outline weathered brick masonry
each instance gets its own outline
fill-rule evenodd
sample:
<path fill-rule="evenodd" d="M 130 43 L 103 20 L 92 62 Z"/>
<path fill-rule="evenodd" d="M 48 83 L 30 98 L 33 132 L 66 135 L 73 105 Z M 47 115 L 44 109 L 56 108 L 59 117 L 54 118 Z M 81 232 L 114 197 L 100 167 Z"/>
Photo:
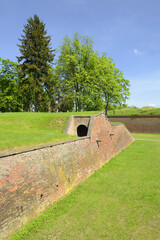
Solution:
<path fill-rule="evenodd" d="M 21 228 L 32 219 L 34 218 L 54 203 L 54 201 L 67 193 L 81 181 L 85 179 L 96 170 L 116 154 L 133 142 L 133 138 L 124 125 L 114 126 L 107 122 L 103 113 L 89 118 L 89 127 L 87 136 L 75 140 L 49 146 L 42 148 L 1 156 L 0 161 L 0 239 L 6 238 Z M 70 124 L 74 129 L 77 125 L 73 123 L 73 117 L 70 122 Z"/>
<path fill-rule="evenodd" d="M 160 134 L 160 116 L 109 116 L 109 120 L 112 122 L 119 122 L 124 123 L 126 127 L 127 127 L 130 132 L 137 133 L 149 133 Z"/>

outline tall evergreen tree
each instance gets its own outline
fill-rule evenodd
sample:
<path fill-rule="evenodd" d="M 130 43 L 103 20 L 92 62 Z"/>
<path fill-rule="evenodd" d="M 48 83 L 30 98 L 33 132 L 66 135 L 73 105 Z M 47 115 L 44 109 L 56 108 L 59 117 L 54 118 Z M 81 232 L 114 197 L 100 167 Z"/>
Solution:
<path fill-rule="evenodd" d="M 19 40 L 22 43 L 18 45 L 21 55 L 20 57 L 17 57 L 19 63 L 21 63 L 19 67 L 19 75 L 21 79 L 20 83 L 22 91 L 22 96 L 23 93 L 28 95 L 28 97 L 31 101 L 30 105 L 33 107 L 34 106 L 36 113 L 39 109 L 39 101 L 45 98 L 41 96 L 47 92 L 46 87 L 47 89 L 47 81 L 50 81 L 51 76 L 50 73 L 51 65 L 54 58 L 54 50 L 52 50 L 50 45 L 51 37 L 47 36 L 47 32 L 45 29 L 45 23 L 41 22 L 38 16 L 34 14 L 34 17 L 29 18 L 26 25 L 24 25 L 23 34 Z"/>

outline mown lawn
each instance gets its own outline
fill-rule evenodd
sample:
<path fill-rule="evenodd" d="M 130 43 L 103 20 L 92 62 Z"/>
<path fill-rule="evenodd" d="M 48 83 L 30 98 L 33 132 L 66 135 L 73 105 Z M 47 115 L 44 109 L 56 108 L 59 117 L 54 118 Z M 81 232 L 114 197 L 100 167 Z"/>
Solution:
<path fill-rule="evenodd" d="M 152 240 L 156 240 L 160 239 L 160 141 L 150 141 L 149 139 L 156 140 L 154 136 L 148 135 L 148 139 L 141 141 L 137 140 L 97 171 L 82 184 L 80 185 L 72 192 L 63 199 L 54 205 L 40 216 L 34 220 L 21 231 L 11 238 L 13 240 L 54 240 L 52 239 L 61 240 L 99 240 L 103 239 L 114 240 L 126 240 L 130 239 L 139 240 L 143 239 Z"/>
<path fill-rule="evenodd" d="M 160 140 L 160 134 L 150 134 L 136 133 L 132 133 L 133 137 L 137 140 L 143 140 L 141 139 L 146 140 L 151 140 L 155 141 Z"/>
<path fill-rule="evenodd" d="M 0 113 L 0 154 L 16 150 L 19 150 L 24 148 L 28 148 L 36 146 L 40 146 L 45 144 L 54 143 L 71 139 L 75 138 L 75 136 L 64 135 L 64 130 L 70 116 L 71 115 L 91 115 L 99 113 L 97 112 L 82 112 L 80 113 Z"/>
<path fill-rule="evenodd" d="M 118 115 L 116 116 L 123 115 L 160 115 L 160 108 L 148 107 L 138 108 L 128 107 L 127 107 L 125 108 L 112 110 L 108 111 L 108 116 L 111 116 L 116 115 L 114 116 Z"/>

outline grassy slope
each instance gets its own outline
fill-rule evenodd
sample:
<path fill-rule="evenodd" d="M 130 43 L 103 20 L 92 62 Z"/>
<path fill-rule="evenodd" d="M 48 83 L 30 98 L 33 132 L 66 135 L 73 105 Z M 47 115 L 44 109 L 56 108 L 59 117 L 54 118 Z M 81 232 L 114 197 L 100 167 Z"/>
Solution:
<path fill-rule="evenodd" d="M 156 141 L 159 140 L 160 142 L 160 134 L 150 134 L 136 133 L 132 133 L 133 137 L 137 140 L 143 140 L 141 139 L 148 140 Z"/>
<path fill-rule="evenodd" d="M 81 113 L 0 113 L 0 153 L 12 151 L 41 145 L 58 142 L 75 138 L 75 136 L 64 135 L 64 130 L 70 115 L 91 115 L 99 113 L 97 112 L 85 112 Z"/>
<path fill-rule="evenodd" d="M 137 108 L 133 108 L 129 107 L 127 108 L 112 110 L 108 111 L 108 114 L 109 116 L 118 115 L 116 116 L 121 115 L 160 115 L 160 108 L 146 107 L 140 108 L 142 109 Z"/>
<path fill-rule="evenodd" d="M 64 135 L 64 130 L 70 115 L 90 115 L 97 114 L 97 111 L 91 111 L 93 112 L 69 113 L 0 113 L 0 154 L 12 151 L 20 150 L 26 148 L 30 148 L 36 146 L 40 146 L 45 144 L 54 143 L 71 139 L 75 138 L 75 136 Z M 109 110 L 108 115 L 131 115 L 135 114 L 139 115 L 160 114 L 160 108 L 151 108 L 146 108 L 139 109 L 131 108 L 127 108 L 114 111 L 116 112 L 110 111 Z"/>
<path fill-rule="evenodd" d="M 149 240 L 160 239 L 160 217 L 159 213 L 160 207 L 160 142 L 156 141 L 136 141 L 96 172 L 74 191 L 62 200 L 53 206 L 15 235 L 11 240 L 16 240 L 20 239 L 27 240 L 42 240 L 49 239 L 64 240 L 68 239 L 83 240 L 101 239 L 124 240 L 132 239 L 136 240 L 147 239 Z M 147 137 L 154 140 L 155 135 Z"/>

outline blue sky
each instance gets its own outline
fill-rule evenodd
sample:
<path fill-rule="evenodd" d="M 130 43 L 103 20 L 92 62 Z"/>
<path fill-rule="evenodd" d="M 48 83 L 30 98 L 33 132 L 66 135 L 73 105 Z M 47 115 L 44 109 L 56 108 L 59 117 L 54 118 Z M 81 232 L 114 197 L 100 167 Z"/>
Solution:
<path fill-rule="evenodd" d="M 72 0 L 0 0 L 0 57 L 10 59 L 16 62 L 16 56 L 20 55 L 17 45 L 23 29 L 23 25 L 27 24 L 27 19 L 36 13 L 46 25 L 47 32 L 52 38 L 52 47 L 55 49 L 60 45 L 65 35 L 72 37 L 75 32 L 78 32 L 82 35 L 89 35 L 94 41 L 94 49 L 100 52 L 107 52 L 114 60 L 117 67 L 124 72 L 125 78 L 129 79 L 131 83 L 131 94 L 130 99 L 126 102 L 130 106 L 134 105 L 138 107 L 147 106 L 151 106 L 160 107 L 160 0 Z"/>

